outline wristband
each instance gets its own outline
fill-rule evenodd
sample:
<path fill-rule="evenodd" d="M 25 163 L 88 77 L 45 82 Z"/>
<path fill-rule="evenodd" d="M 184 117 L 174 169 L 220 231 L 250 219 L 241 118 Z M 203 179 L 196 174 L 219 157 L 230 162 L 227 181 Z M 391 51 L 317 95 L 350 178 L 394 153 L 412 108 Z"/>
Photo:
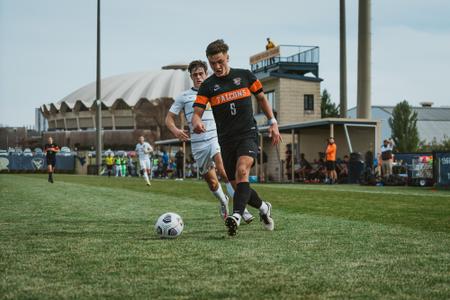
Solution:
<path fill-rule="evenodd" d="M 270 125 L 277 124 L 277 121 L 274 117 L 272 118 L 269 120 L 268 121 L 269 126 Z"/>

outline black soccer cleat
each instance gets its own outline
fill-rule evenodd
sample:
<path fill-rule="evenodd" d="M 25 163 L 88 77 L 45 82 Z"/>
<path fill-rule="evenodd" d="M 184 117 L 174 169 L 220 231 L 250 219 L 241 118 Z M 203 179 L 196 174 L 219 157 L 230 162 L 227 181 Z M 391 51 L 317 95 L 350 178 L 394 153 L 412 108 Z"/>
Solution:
<path fill-rule="evenodd" d="M 228 230 L 228 235 L 230 236 L 234 236 L 237 234 L 237 230 L 239 225 L 238 226 L 238 221 L 236 217 L 232 216 L 228 216 L 225 220 L 225 224 Z"/>

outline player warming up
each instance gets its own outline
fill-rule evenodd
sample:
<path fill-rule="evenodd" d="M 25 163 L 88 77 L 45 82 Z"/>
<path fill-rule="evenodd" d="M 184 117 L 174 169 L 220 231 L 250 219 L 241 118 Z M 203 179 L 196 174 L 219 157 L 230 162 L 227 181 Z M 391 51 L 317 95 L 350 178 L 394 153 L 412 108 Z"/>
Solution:
<path fill-rule="evenodd" d="M 54 182 L 53 178 L 53 174 L 55 170 L 56 166 L 56 153 L 60 151 L 60 150 L 59 146 L 54 143 L 53 144 L 53 139 L 54 138 L 50 137 L 48 138 L 48 142 L 44 147 L 44 152 L 46 153 L 46 157 L 48 176 L 48 182 L 52 183 Z"/>
<path fill-rule="evenodd" d="M 143 172 L 143 176 L 146 182 L 147 186 L 151 186 L 151 185 L 148 174 L 149 175 L 150 173 L 150 177 L 152 177 L 152 173 L 151 175 L 152 170 L 151 166 L 150 155 L 153 151 L 153 149 L 151 145 L 147 142 L 145 142 L 145 140 L 144 136 L 140 136 L 137 144 L 135 150 L 138 156 L 141 170 Z"/>
<path fill-rule="evenodd" d="M 217 137 L 216 124 L 210 107 L 206 107 L 202 117 L 202 121 L 205 127 L 205 131 L 197 134 L 193 132 L 192 122 L 193 110 L 193 104 L 200 86 L 207 77 L 207 63 L 196 59 L 189 64 L 188 68 L 193 84 L 192 88 L 184 92 L 176 98 L 166 117 L 166 124 L 169 129 L 176 137 L 182 141 L 186 141 L 191 140 L 192 153 L 199 167 L 200 171 L 208 185 L 210 190 L 219 201 L 220 213 L 224 220 L 228 215 L 228 200 L 221 187 L 216 172 L 216 168 L 222 180 L 226 183 L 228 194 L 233 198 L 234 191 L 225 172 L 220 152 L 220 148 Z M 185 130 L 177 128 L 175 124 L 175 117 L 182 111 L 183 111 L 191 132 L 191 134 Z M 247 211 L 245 211 L 244 217 L 245 223 L 249 223 L 255 218 Z"/>
<path fill-rule="evenodd" d="M 194 104 L 194 114 L 192 118 L 192 122 L 195 133 L 202 133 L 208 131 L 202 117 L 209 104 L 212 109 L 217 126 L 218 139 L 221 147 L 225 170 L 229 179 L 235 187 L 233 214 L 226 218 L 225 224 L 228 229 L 228 233 L 231 237 L 236 234 L 247 203 L 251 206 L 259 209 L 261 222 L 266 230 L 274 230 L 274 222 L 271 216 L 271 204 L 261 200 L 258 194 L 249 186 L 249 173 L 258 153 L 257 132 L 256 122 L 253 117 L 251 95 L 253 94 L 269 121 L 269 134 L 272 139 L 272 145 L 280 144 L 281 138 L 276 120 L 273 114 L 272 109 L 264 94 L 261 82 L 248 70 L 231 68 L 228 64 L 229 58 L 228 51 L 230 47 L 221 40 L 216 40 L 208 45 L 206 53 L 209 63 L 214 73 L 202 83 Z"/>

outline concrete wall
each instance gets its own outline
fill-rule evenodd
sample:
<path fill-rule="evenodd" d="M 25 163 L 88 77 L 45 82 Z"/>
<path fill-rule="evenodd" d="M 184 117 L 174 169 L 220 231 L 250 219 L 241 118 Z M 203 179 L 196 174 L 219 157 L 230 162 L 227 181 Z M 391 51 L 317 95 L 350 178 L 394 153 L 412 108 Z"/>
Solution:
<path fill-rule="evenodd" d="M 264 91 L 275 91 L 275 106 L 273 109 L 276 111 L 279 124 L 288 124 L 312 120 L 321 118 L 320 109 L 321 102 L 320 95 L 320 82 L 313 82 L 275 77 L 269 77 L 261 80 L 263 85 Z M 304 111 L 304 95 L 308 94 L 314 95 L 314 111 Z M 254 98 L 253 105 L 254 113 L 258 112 L 256 101 Z M 257 123 L 260 125 L 265 123 L 266 118 L 263 118 L 263 121 Z"/>
<path fill-rule="evenodd" d="M 278 110 L 278 119 L 280 124 L 287 124 L 318 119 L 321 117 L 320 112 L 320 106 L 321 102 L 320 97 L 320 83 L 290 79 L 280 78 L 279 80 L 280 98 Z M 308 94 L 314 95 L 314 111 L 304 111 L 304 95 Z"/>

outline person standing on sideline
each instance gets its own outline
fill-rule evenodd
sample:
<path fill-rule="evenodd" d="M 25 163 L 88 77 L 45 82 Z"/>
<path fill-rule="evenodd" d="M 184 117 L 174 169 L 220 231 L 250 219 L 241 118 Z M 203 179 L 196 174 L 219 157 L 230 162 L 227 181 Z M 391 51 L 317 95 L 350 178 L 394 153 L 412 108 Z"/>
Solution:
<path fill-rule="evenodd" d="M 121 170 L 122 169 L 121 166 L 121 159 L 119 155 L 118 154 L 115 158 L 115 175 L 116 177 L 120 177 L 122 173 Z"/>
<path fill-rule="evenodd" d="M 234 193 L 234 189 L 229 181 L 223 165 L 222 157 L 220 152 L 220 148 L 217 137 L 216 125 L 212 111 L 210 107 L 205 110 L 202 119 L 206 127 L 206 132 L 197 134 L 193 131 L 192 120 L 194 109 L 192 104 L 196 98 L 198 89 L 207 77 L 207 72 L 208 68 L 206 62 L 199 60 L 195 60 L 189 64 L 188 69 L 193 84 L 192 88 L 184 92 L 176 98 L 166 117 L 166 125 L 173 134 L 182 141 L 187 141 L 190 137 L 192 153 L 190 158 L 192 170 L 192 174 L 196 173 L 196 168 L 192 167 L 198 164 L 200 173 L 206 181 L 211 192 L 219 201 L 219 208 L 222 218 L 225 219 L 228 215 L 228 199 L 223 191 L 218 178 L 218 174 L 226 186 L 228 194 L 233 197 Z M 191 131 L 189 136 L 187 131 L 177 128 L 175 124 L 175 117 L 183 110 L 187 122 Z M 247 225 L 255 218 L 246 210 L 243 217 Z"/>
<path fill-rule="evenodd" d="M 168 172 L 169 160 L 169 156 L 165 150 L 163 150 L 162 159 L 162 178 L 168 179 Z"/>
<path fill-rule="evenodd" d="M 125 152 L 122 156 L 121 161 L 121 169 L 122 177 L 126 177 L 127 173 L 126 174 L 127 164 L 127 157 Z"/>
<path fill-rule="evenodd" d="M 258 134 L 256 122 L 253 116 L 252 99 L 252 93 L 256 98 L 257 102 L 269 121 L 269 135 L 272 139 L 272 145 L 279 145 L 281 138 L 276 120 L 269 102 L 264 94 L 262 84 L 250 70 L 232 68 L 228 65 L 229 57 L 228 53 L 229 47 L 223 40 L 216 40 L 207 46 L 206 53 L 209 63 L 214 73 L 204 81 L 200 87 L 194 105 L 194 113 L 192 119 L 194 132 L 198 134 L 206 132 L 207 128 L 202 119 L 205 110 L 211 107 L 217 127 L 218 139 L 222 152 L 225 170 L 228 177 L 235 189 L 233 208 L 233 214 L 226 218 L 225 223 L 230 236 L 236 235 L 247 204 L 258 209 L 263 226 L 267 230 L 274 231 L 274 223 L 271 213 L 272 207 L 269 202 L 262 201 L 257 192 L 250 187 L 249 180 L 250 169 L 255 162 L 258 151 L 257 134 Z"/>
<path fill-rule="evenodd" d="M 143 172 L 143 176 L 146 182 L 147 186 L 151 186 L 150 179 L 149 181 L 149 173 L 151 178 L 152 176 L 151 174 L 152 170 L 150 154 L 154 151 L 151 145 L 147 142 L 145 140 L 144 136 L 140 136 L 138 140 L 138 142 L 135 148 L 135 150 L 138 156 L 141 172 Z"/>
<path fill-rule="evenodd" d="M 112 152 L 111 151 L 105 159 L 107 170 L 108 177 L 110 177 L 112 173 L 113 169 L 114 161 L 114 157 Z"/>
<path fill-rule="evenodd" d="M 56 153 L 60 151 L 60 149 L 58 145 L 53 142 L 53 138 L 49 136 L 48 141 L 48 142 L 44 147 L 44 152 L 46 153 L 46 157 L 48 176 L 48 182 L 52 183 L 54 182 L 53 178 L 53 174 L 55 170 L 56 166 Z"/>
<path fill-rule="evenodd" d="M 176 162 L 176 166 L 177 180 L 183 180 L 184 160 L 184 154 L 183 149 L 181 146 L 175 155 Z"/>
<path fill-rule="evenodd" d="M 385 180 L 389 178 L 390 175 L 392 175 L 393 151 L 394 144 L 392 140 L 393 139 L 385 139 L 382 146 L 381 147 L 381 158 L 382 162 L 381 163 L 381 167 L 382 175 Z"/>
<path fill-rule="evenodd" d="M 330 184 L 333 184 L 337 182 L 336 161 L 336 155 L 337 147 L 335 143 L 335 141 L 333 137 L 328 138 L 328 142 L 325 154 L 326 154 L 326 166 L 328 179 Z"/>

